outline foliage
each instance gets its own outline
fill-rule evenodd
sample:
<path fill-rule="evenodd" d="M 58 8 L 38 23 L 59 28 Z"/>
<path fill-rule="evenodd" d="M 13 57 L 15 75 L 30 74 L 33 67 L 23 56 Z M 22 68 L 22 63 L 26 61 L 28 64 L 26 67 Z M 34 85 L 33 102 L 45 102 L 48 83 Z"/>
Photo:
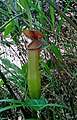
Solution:
<path fill-rule="evenodd" d="M 77 25 L 76 14 L 77 10 L 75 9 L 76 7 L 77 1 L 67 0 L 68 1 L 63 1 L 59 0 L 58 2 L 54 0 L 26 0 L 28 1 L 22 0 L 17 1 L 15 0 L 5 0 L 7 1 L 0 0 L 0 46 L 7 49 L 12 49 L 15 54 L 15 56 L 19 59 L 21 64 L 21 69 L 17 63 L 17 65 L 12 62 L 8 57 L 9 56 L 4 57 L 7 52 L 2 50 L 4 49 L 0 49 L 0 95 L 1 93 L 0 100 L 0 111 L 2 114 L 0 115 L 0 119 L 16 119 L 14 114 L 14 110 L 17 115 L 21 115 L 24 119 L 50 119 L 55 120 L 59 119 L 62 120 L 71 119 L 75 120 L 76 119 L 77 107 L 77 103 L 76 99 L 77 95 L 77 88 L 76 90 L 77 84 L 77 49 Z M 42 31 L 44 38 L 41 43 L 42 44 L 40 62 L 40 71 L 42 79 L 41 95 L 41 99 L 30 99 L 27 82 L 27 76 L 28 72 L 27 63 L 26 43 L 27 41 L 22 34 L 23 29 L 33 29 Z M 13 50 L 13 46 L 17 46 L 17 50 Z M 12 42 L 7 39 L 9 36 L 12 40 Z M 62 2 L 62 6 L 60 6 L 61 4 Z M 5 111 L 6 109 L 6 113 L 5 115 Z"/>

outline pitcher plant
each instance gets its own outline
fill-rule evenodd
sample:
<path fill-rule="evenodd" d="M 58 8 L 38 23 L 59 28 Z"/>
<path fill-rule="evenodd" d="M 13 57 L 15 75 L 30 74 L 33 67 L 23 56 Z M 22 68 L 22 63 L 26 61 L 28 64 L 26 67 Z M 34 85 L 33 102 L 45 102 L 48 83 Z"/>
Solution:
<path fill-rule="evenodd" d="M 27 46 L 28 54 L 28 86 L 30 97 L 34 99 L 39 99 L 41 95 L 41 77 L 39 69 L 39 61 L 40 53 L 41 43 L 38 41 L 41 40 L 43 38 L 43 34 L 39 31 L 37 30 L 24 30 L 23 32 L 25 36 L 31 39 L 33 41 Z"/>

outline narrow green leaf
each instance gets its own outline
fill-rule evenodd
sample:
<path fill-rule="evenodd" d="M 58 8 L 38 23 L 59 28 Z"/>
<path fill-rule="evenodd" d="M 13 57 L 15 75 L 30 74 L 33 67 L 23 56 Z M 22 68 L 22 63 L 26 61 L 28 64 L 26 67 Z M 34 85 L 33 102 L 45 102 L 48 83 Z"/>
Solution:
<path fill-rule="evenodd" d="M 9 106 L 2 108 L 0 108 L 0 112 L 2 112 L 6 110 L 18 107 L 23 106 L 21 105 L 11 105 L 13 106 Z"/>
<path fill-rule="evenodd" d="M 6 58 L 1 58 L 2 63 L 6 66 L 6 67 L 11 68 L 17 73 L 19 73 L 17 74 L 21 73 L 21 69 L 13 63 L 12 63 Z"/>
<path fill-rule="evenodd" d="M 28 64 L 23 64 L 22 69 L 22 73 L 25 73 L 27 65 Z"/>
<path fill-rule="evenodd" d="M 10 68 L 12 67 L 11 62 L 6 58 L 1 58 L 0 61 L 1 59 L 2 63 Z"/>
<path fill-rule="evenodd" d="M 0 13 L 1 13 L 10 18 L 10 15 L 4 10 L 0 8 Z"/>
<path fill-rule="evenodd" d="M 39 13 L 39 20 L 42 27 L 44 27 L 45 23 L 44 25 L 44 19 L 42 15 L 42 14 Z M 47 38 L 45 30 L 42 31 L 44 36 L 45 40 L 47 40 Z M 40 2 L 39 0 L 38 5 L 38 7 L 41 12 L 42 10 L 41 9 Z"/>
<path fill-rule="evenodd" d="M 48 101 L 46 99 L 42 98 L 38 99 L 30 99 L 25 101 L 26 103 L 25 107 L 27 105 L 29 107 L 35 110 L 41 110 L 46 107 L 56 107 L 69 109 L 69 107 L 63 105 L 57 104 L 51 104 L 53 103 L 49 104 L 48 105 Z"/>
<path fill-rule="evenodd" d="M 54 11 L 54 9 L 51 5 L 50 7 L 50 13 L 52 21 L 53 29 L 54 27 L 55 19 L 54 18 L 54 14 L 55 16 Z M 53 2 L 55 1 L 53 0 L 52 0 Z"/>
<path fill-rule="evenodd" d="M 53 29 L 54 27 L 54 22 L 55 24 L 54 15 L 54 9 L 51 5 L 50 7 L 50 13 L 52 21 Z"/>
<path fill-rule="evenodd" d="M 1 99 L 0 102 L 9 102 L 17 104 L 19 103 L 20 104 L 24 103 L 18 100 L 12 99 Z"/>
<path fill-rule="evenodd" d="M 77 72 L 75 73 L 74 73 L 73 77 L 71 78 L 73 78 L 77 76 Z"/>
<path fill-rule="evenodd" d="M 42 61 L 41 63 L 47 72 L 49 76 L 50 74 L 50 69 L 46 63 Z"/>
<path fill-rule="evenodd" d="M 32 18 L 29 6 L 29 1 L 27 0 L 19 0 L 20 4 L 24 7 L 27 13 L 30 25 L 30 28 L 32 28 Z"/>
<path fill-rule="evenodd" d="M 34 8 L 37 12 L 41 14 L 44 19 L 51 25 L 51 24 L 49 20 L 45 14 L 36 6 L 32 3 L 30 2 L 29 1 L 29 5 Z"/>
<path fill-rule="evenodd" d="M 3 73 L 5 75 L 9 74 L 10 73 L 6 70 L 4 70 Z"/>
<path fill-rule="evenodd" d="M 25 0 L 19 0 L 20 4 L 26 9 L 26 7 L 28 7 L 28 0 L 27 1 Z M 30 8 L 28 8 L 28 9 L 29 9 Z"/>
<path fill-rule="evenodd" d="M 5 27 L 12 21 L 24 13 L 20 13 L 22 14 L 18 14 L 10 19 L 4 24 L 1 26 L 0 25 L 0 30 L 4 29 L 4 27 Z"/>
<path fill-rule="evenodd" d="M 30 107 L 32 109 L 37 110 L 41 110 L 46 107 L 56 107 L 69 109 L 69 107 L 63 105 L 55 104 L 50 103 L 52 104 L 48 104 L 48 102 L 45 98 L 41 98 L 39 99 L 26 99 L 25 102 L 22 102 L 18 100 L 10 99 L 4 99 L 0 100 L 0 102 L 10 102 L 15 104 L 17 105 L 13 105 L 2 108 L 0 108 L 0 112 L 13 108 L 19 107 L 22 106 Z"/>
<path fill-rule="evenodd" d="M 60 59 L 62 59 L 62 56 L 60 51 L 56 45 L 51 45 L 50 47 L 56 56 Z"/>
<path fill-rule="evenodd" d="M 1 80 L 3 79 L 0 79 L 0 86 L 4 84 L 5 83 Z"/>
<path fill-rule="evenodd" d="M 52 107 L 56 107 L 69 109 L 69 107 L 63 105 L 57 104 L 47 104 L 43 107 L 48 107 L 48 106 Z"/>
<path fill-rule="evenodd" d="M 15 23 L 15 20 L 12 21 L 5 27 L 4 36 L 5 37 L 9 35 L 11 31 L 12 32 L 13 31 Z"/>

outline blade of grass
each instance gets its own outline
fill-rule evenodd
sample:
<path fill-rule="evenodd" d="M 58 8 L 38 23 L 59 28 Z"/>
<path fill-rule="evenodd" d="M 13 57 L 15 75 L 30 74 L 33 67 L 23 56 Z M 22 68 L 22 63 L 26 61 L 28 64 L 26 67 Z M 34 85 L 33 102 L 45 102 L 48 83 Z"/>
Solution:
<path fill-rule="evenodd" d="M 40 22 L 42 26 L 43 28 L 45 24 L 44 25 L 44 20 L 40 12 L 39 15 Z M 43 30 L 43 34 L 46 41 L 47 39 L 45 30 Z M 41 12 L 40 2 L 39 0 L 38 5 L 38 7 Z"/>
<path fill-rule="evenodd" d="M 52 21 L 52 26 L 54 30 L 54 25 L 55 21 L 54 17 L 55 13 L 54 14 L 54 9 L 50 4 L 50 14 Z M 53 2 L 55 1 L 53 0 L 52 0 Z"/>

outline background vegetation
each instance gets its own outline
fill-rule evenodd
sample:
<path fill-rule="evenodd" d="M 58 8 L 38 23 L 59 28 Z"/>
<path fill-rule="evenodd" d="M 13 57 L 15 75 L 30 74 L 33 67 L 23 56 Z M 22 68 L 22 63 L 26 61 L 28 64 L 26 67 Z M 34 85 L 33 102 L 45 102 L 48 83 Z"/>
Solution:
<path fill-rule="evenodd" d="M 18 120 L 19 118 L 23 120 L 76 120 L 77 118 L 77 0 L 0 0 L 0 120 Z M 28 72 L 27 67 L 27 61 L 28 63 L 27 56 L 26 45 L 28 41 L 26 37 L 25 38 L 22 32 L 25 29 L 32 29 L 39 30 L 43 33 L 44 37 L 42 41 L 41 42 L 42 45 L 40 57 L 40 70 L 42 82 L 41 93 L 41 98 L 39 99 L 30 99 L 27 82 L 27 76 Z M 7 51 L 10 51 L 9 54 L 10 57 L 7 57 Z M 19 61 L 16 61 L 16 57 L 17 59 Z M 20 63 L 17 62 L 20 61 Z M 13 48 L 15 47 L 16 49 Z"/>

